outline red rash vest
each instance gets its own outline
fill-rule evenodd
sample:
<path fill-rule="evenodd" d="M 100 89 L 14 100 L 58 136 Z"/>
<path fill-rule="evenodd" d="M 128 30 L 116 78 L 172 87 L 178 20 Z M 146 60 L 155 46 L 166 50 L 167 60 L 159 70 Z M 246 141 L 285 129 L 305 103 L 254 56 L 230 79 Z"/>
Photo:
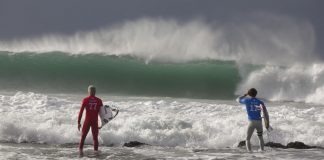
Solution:
<path fill-rule="evenodd" d="M 84 109 L 85 107 L 86 109 L 86 114 L 85 121 L 88 121 L 98 123 L 98 116 L 100 109 L 101 106 L 103 106 L 102 101 L 102 100 L 94 96 L 89 96 L 85 98 L 84 98 L 82 102 L 82 106 L 79 113 L 78 120 L 78 124 L 80 124 L 82 116 Z"/>

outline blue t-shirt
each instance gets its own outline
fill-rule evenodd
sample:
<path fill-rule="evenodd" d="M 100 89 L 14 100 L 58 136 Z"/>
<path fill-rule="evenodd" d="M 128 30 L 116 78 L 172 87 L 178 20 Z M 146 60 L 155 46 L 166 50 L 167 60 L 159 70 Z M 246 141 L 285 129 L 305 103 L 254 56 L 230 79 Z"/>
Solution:
<path fill-rule="evenodd" d="M 251 120 L 261 120 L 261 112 L 262 108 L 261 104 L 264 105 L 264 103 L 260 100 L 256 98 L 240 98 L 238 103 L 245 104 L 247 113 L 248 115 L 248 119 Z"/>

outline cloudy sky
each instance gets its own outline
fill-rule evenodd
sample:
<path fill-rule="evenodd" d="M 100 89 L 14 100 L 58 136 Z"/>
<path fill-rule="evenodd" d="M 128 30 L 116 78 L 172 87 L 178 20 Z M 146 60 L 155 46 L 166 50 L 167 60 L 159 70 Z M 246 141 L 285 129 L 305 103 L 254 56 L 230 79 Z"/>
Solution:
<path fill-rule="evenodd" d="M 80 31 L 94 30 L 103 27 L 131 20 L 135 20 L 144 17 L 174 19 L 178 21 L 188 21 L 199 18 L 204 20 L 208 23 L 227 23 L 234 19 L 239 19 L 244 20 L 247 15 L 255 13 L 264 12 L 286 16 L 303 21 L 307 21 L 314 27 L 316 39 L 317 52 L 323 49 L 324 35 L 324 0 L 107 0 L 103 1 L 73 0 L 0 0 L 0 39 L 3 40 L 23 37 L 24 38 L 50 33 L 71 34 Z"/>

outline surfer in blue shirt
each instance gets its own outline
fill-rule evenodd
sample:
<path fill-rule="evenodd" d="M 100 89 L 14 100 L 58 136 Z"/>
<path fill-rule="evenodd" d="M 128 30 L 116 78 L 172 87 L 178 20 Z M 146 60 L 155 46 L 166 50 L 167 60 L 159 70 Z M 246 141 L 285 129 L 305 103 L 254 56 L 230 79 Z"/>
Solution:
<path fill-rule="evenodd" d="M 246 147 L 249 152 L 251 152 L 251 145 L 250 140 L 253 133 L 255 129 L 257 130 L 257 134 L 259 139 L 260 147 L 260 148 L 263 152 L 264 148 L 264 142 L 262 134 L 263 134 L 263 130 L 261 112 L 262 111 L 264 115 L 266 129 L 270 128 L 269 127 L 269 116 L 266 107 L 262 101 L 256 98 L 257 92 L 256 88 L 252 88 L 248 90 L 248 93 L 242 96 L 237 99 L 239 103 L 244 104 L 245 104 L 247 113 L 248 114 L 249 124 L 247 130 L 246 143 Z"/>

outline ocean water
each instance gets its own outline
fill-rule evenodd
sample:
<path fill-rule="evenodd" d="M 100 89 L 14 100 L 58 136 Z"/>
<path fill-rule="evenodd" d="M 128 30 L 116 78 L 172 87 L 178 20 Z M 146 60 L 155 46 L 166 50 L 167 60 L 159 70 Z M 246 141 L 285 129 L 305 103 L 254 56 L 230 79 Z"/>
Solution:
<path fill-rule="evenodd" d="M 254 87 L 258 90 L 258 97 L 265 101 L 269 111 L 271 124 L 274 129 L 271 133 L 265 132 L 264 140 L 285 144 L 294 141 L 301 141 L 308 145 L 324 146 L 324 63 L 315 52 L 315 33 L 311 24 L 304 21 L 271 15 L 252 17 L 249 21 L 226 24 L 208 24 L 202 21 L 180 22 L 162 19 L 140 19 L 97 30 L 80 32 L 71 35 L 55 34 L 0 41 L 0 159 L 77 159 L 81 158 L 114 159 L 323 159 L 324 152 L 320 149 L 303 150 L 266 148 L 266 152 L 258 152 L 257 137 L 253 136 L 254 153 L 247 153 L 244 148 L 236 148 L 238 142 L 244 140 L 247 123 L 247 118 L 244 107 L 234 102 L 237 96 L 246 93 L 247 89 Z M 112 104 L 119 107 L 120 112 L 117 118 L 100 130 L 100 153 L 92 153 L 91 133 L 86 140 L 85 157 L 79 157 L 77 147 L 80 137 L 76 124 L 81 101 L 86 95 L 86 90 L 89 83 L 98 87 L 98 96 L 107 104 Z M 133 148 L 121 147 L 128 141 L 138 141 L 149 145 Z"/>
<path fill-rule="evenodd" d="M 206 61 L 186 63 L 154 63 L 146 64 L 141 60 L 135 58 L 127 57 L 108 56 L 99 54 L 79 55 L 72 56 L 67 53 L 53 52 L 41 54 L 31 53 L 18 53 L 14 54 L 7 52 L 0 52 L 0 73 L 2 76 L 0 80 L 0 85 L 3 90 L 34 91 L 39 91 L 49 93 L 83 93 L 85 86 L 92 84 L 96 85 L 101 93 L 110 93 L 122 95 L 161 96 L 197 98 L 230 98 L 234 96 L 235 88 L 240 79 L 239 74 L 234 62 L 226 61 L 227 62 L 217 61 Z"/>
<path fill-rule="evenodd" d="M 251 159 L 255 158 L 264 159 L 290 159 L 303 158 L 322 159 L 324 150 L 318 149 L 307 150 L 283 149 L 275 149 L 267 148 L 264 153 L 258 151 L 258 142 L 255 134 L 252 140 L 255 153 L 247 153 L 244 148 L 237 148 L 238 141 L 244 140 L 247 123 L 247 117 L 243 106 L 229 100 L 208 100 L 153 97 L 135 97 L 100 95 L 106 104 L 112 104 L 119 107 L 120 113 L 116 119 L 100 130 L 99 139 L 101 153 L 93 154 L 91 133 L 86 139 L 85 158 L 95 157 L 101 159 L 107 158 L 124 159 L 216 159 Z M 2 119 L 0 127 L 0 146 L 1 158 L 6 159 L 52 159 L 79 158 L 77 146 L 81 134 L 77 129 L 77 117 L 80 106 L 80 99 L 85 95 L 63 94 L 44 94 L 29 92 L 18 92 L 16 93 L 8 93 L 0 95 L 1 115 Z M 324 146 L 323 126 L 324 114 L 324 107 L 320 105 L 290 102 L 269 102 L 267 106 L 271 117 L 271 124 L 274 130 L 264 136 L 266 142 L 270 141 L 285 144 L 294 141 L 301 141 L 309 145 Z M 123 144 L 130 141 L 138 141 L 149 145 L 136 148 L 130 148 L 122 147 Z"/>

